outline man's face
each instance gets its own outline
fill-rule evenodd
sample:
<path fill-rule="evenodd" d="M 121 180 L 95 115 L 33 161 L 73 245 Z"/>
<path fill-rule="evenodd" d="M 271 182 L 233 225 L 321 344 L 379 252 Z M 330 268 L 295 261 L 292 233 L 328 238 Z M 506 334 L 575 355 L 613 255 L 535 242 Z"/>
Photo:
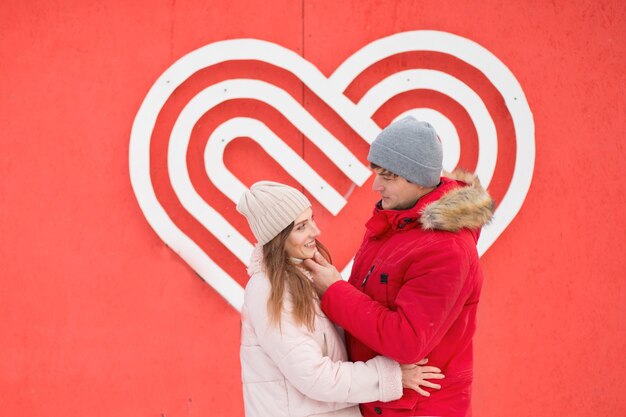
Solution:
<path fill-rule="evenodd" d="M 372 169 L 376 175 L 372 187 L 373 191 L 380 193 L 382 200 L 382 208 L 386 210 L 401 210 L 413 207 L 417 201 L 424 193 L 424 188 L 418 185 L 409 182 L 405 179 L 381 168 Z"/>

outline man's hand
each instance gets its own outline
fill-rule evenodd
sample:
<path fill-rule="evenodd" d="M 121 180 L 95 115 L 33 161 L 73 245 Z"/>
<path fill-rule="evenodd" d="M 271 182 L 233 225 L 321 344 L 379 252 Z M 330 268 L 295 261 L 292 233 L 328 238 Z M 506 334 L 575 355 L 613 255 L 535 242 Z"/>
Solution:
<path fill-rule="evenodd" d="M 318 252 L 316 252 L 313 259 L 308 259 L 304 261 L 304 266 L 311 272 L 314 287 L 320 299 L 329 286 L 338 281 L 343 280 L 340 274 L 334 266 L 327 262 L 325 258 Z"/>

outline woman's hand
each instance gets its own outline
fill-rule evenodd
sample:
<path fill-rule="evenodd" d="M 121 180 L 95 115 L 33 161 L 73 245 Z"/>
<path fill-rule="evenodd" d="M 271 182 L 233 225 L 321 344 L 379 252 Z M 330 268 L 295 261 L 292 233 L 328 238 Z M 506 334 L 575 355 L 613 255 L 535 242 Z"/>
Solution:
<path fill-rule="evenodd" d="M 415 364 L 401 364 L 402 376 L 402 384 L 404 388 L 409 388 L 414 390 L 425 397 L 429 397 L 430 393 L 421 387 L 426 387 L 434 389 L 440 389 L 441 385 L 428 381 L 430 379 L 443 379 L 444 377 L 439 368 L 431 366 L 425 366 L 429 359 L 424 359 Z"/>

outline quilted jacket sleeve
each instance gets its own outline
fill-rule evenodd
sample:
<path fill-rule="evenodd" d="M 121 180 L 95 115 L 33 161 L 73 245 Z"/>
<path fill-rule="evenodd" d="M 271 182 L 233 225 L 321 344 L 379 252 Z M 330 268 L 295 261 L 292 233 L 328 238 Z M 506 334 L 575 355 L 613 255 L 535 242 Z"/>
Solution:
<path fill-rule="evenodd" d="M 339 281 L 330 286 L 322 297 L 321 306 L 329 318 L 376 352 L 394 359 L 401 363 L 414 363 L 425 357 L 441 340 L 463 308 L 465 292 L 467 291 L 466 280 L 472 267 L 468 250 L 460 241 L 449 241 L 433 246 L 413 262 L 395 299 L 396 310 L 392 310 L 378 302 L 345 281 Z"/>
<path fill-rule="evenodd" d="M 280 327 L 270 322 L 267 312 L 267 302 L 269 295 L 269 282 L 263 277 L 253 277 L 246 289 L 245 302 L 260 345 L 275 363 L 288 381 L 303 394 L 318 401 L 358 403 L 377 401 L 390 401 L 402 397 L 401 371 L 397 362 L 381 356 L 372 359 L 366 362 L 348 362 L 334 361 L 323 355 L 322 349 L 305 326 L 296 325 L 290 313 L 291 305 L 287 296 L 284 303 Z"/>

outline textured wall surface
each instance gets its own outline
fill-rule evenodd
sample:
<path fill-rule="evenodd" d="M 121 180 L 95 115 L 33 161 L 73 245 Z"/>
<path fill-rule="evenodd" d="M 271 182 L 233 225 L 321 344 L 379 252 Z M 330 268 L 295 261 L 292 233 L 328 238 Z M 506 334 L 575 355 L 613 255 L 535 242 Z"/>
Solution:
<path fill-rule="evenodd" d="M 485 280 L 475 346 L 474 416 L 482 417 L 626 415 L 625 383 L 626 313 L 623 248 L 626 243 L 625 197 L 626 77 L 626 12 L 622 1 L 510 2 L 488 0 L 475 5 L 458 1 L 155 1 L 8 1 L 0 4 L 0 237 L 0 408 L 5 416 L 243 416 L 238 357 L 239 314 L 153 231 L 141 209 L 130 181 L 129 150 L 131 128 L 141 104 L 158 77 L 177 60 L 195 49 L 225 39 L 258 38 L 296 52 L 328 77 L 352 54 L 373 41 L 400 32 L 429 29 L 452 33 L 480 44 L 507 66 L 523 89 L 534 118 L 536 153 L 531 185 L 519 212 L 482 257 Z M 158 116 L 149 149 L 150 173 L 157 198 L 175 224 L 237 282 L 245 285 L 245 266 L 181 204 L 171 184 L 167 158 L 169 135 L 183 106 L 205 86 L 233 78 L 256 78 L 285 90 L 364 162 L 368 146 L 341 117 L 293 74 L 264 62 L 225 62 L 194 74 L 174 92 Z M 343 267 L 354 253 L 376 196 L 370 190 L 371 178 L 358 188 L 279 111 L 257 100 L 241 99 L 222 103 L 201 117 L 194 127 L 186 156 L 190 178 L 200 195 L 249 240 L 253 239 L 231 201 L 206 177 L 202 155 L 211 131 L 230 118 L 242 116 L 259 118 L 331 183 L 349 202 L 336 217 L 315 202 L 316 217 L 338 266 Z M 363 72 L 343 93 L 355 104 L 376 82 L 404 68 L 431 68 L 451 74 L 467 83 L 481 97 L 498 128 L 497 160 L 489 190 L 502 202 L 513 174 L 517 148 L 511 118 L 502 97 L 480 72 L 452 56 L 424 52 L 404 54 L 378 62 Z M 401 94 L 378 109 L 371 117 L 381 128 L 403 111 L 422 105 L 438 110 L 456 126 L 462 148 L 459 165 L 475 170 L 480 153 L 477 133 L 466 108 L 437 91 L 421 90 Z M 227 146 L 223 162 L 246 186 L 265 177 L 294 184 L 293 178 L 249 139 L 240 138 Z"/>

